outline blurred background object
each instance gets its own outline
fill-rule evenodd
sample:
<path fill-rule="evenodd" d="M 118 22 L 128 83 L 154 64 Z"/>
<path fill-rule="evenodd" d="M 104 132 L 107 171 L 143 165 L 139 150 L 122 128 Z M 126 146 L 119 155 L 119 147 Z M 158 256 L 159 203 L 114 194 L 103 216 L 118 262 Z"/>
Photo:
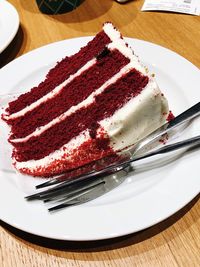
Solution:
<path fill-rule="evenodd" d="M 131 0 L 115 0 L 120 3 L 124 3 L 129 1 Z"/>
<path fill-rule="evenodd" d="M 84 0 L 67 0 L 69 1 L 61 0 L 36 0 L 39 9 L 42 13 L 51 14 L 60 14 L 72 11 L 73 10 L 81 4 Z"/>

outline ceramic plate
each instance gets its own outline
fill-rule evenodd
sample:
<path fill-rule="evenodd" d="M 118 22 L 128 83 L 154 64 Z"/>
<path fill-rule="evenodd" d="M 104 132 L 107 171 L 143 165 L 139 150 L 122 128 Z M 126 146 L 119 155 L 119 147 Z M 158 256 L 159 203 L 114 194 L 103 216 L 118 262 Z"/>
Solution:
<path fill-rule="evenodd" d="M 19 27 L 19 17 L 17 12 L 15 8 L 9 2 L 2 0 L 0 2 L 0 53 L 9 45 L 15 36 Z"/>
<path fill-rule="evenodd" d="M 9 147 L 6 140 L 7 136 L 5 125 L 1 122 L 0 129 L 0 142 L 1 146 L 0 155 L 1 159 L 0 166 L 0 215 L 1 220 L 17 228 L 30 233 L 45 237 L 62 240 L 97 240 L 117 237 L 139 231 L 149 227 L 165 219 L 175 213 L 189 202 L 200 192 L 199 166 L 200 155 L 198 150 L 181 154 L 173 153 L 164 158 L 158 157 L 149 161 L 135 163 L 135 171 L 130 174 L 122 185 L 105 195 L 95 200 L 79 206 L 69 208 L 53 214 L 49 214 L 45 205 L 40 202 L 26 202 L 23 197 L 33 191 L 33 184 L 39 182 L 33 178 L 25 177 L 19 178 L 11 166 Z M 200 93 L 198 89 L 200 82 L 200 72 L 198 68 L 179 55 L 167 49 L 151 43 L 139 40 L 127 38 L 128 43 L 135 49 L 135 53 L 139 55 L 143 63 L 148 66 L 151 72 L 155 73 L 159 85 L 169 101 L 170 107 L 175 115 L 177 115 L 200 100 Z M 65 56 L 73 53 L 89 41 L 92 37 L 83 37 L 54 43 L 31 52 L 15 60 L 4 67 L 0 72 L 1 88 L 4 88 L 4 93 L 12 94 L 33 86 L 43 79 L 48 69 Z M 181 138 L 196 135 L 200 129 L 198 120 L 181 132 Z M 7 97 L 1 97 L 1 107 L 7 101 Z"/>

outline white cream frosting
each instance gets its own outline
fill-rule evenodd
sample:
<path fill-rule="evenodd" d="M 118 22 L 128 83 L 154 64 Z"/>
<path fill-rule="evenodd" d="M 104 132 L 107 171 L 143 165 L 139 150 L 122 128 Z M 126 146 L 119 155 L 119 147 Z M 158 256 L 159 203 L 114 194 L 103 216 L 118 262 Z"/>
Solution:
<path fill-rule="evenodd" d="M 99 123 L 104 129 L 107 133 L 111 141 L 111 145 L 115 151 L 119 151 L 126 147 L 134 144 L 163 124 L 166 120 L 169 111 L 167 101 L 162 94 L 155 81 L 151 77 L 148 84 L 139 95 L 133 98 L 120 109 L 115 112 L 112 117 L 105 119 Z"/>
<path fill-rule="evenodd" d="M 108 23 L 110 22 L 106 23 L 103 25 L 103 29 L 106 34 L 111 40 L 112 42 L 119 41 L 117 40 L 121 39 L 121 35 L 120 32 L 113 27 L 112 23 Z"/>

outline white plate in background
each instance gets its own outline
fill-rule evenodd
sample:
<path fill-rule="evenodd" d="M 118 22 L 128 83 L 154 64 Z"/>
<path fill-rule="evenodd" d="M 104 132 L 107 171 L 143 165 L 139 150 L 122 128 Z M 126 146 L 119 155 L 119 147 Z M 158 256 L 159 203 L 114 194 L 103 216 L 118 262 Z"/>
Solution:
<path fill-rule="evenodd" d="M 12 5 L 8 2 L 4 0 L 0 0 L 0 53 L 9 45 L 15 36 L 18 30 L 19 26 L 19 17 L 18 13 L 13 5 Z"/>

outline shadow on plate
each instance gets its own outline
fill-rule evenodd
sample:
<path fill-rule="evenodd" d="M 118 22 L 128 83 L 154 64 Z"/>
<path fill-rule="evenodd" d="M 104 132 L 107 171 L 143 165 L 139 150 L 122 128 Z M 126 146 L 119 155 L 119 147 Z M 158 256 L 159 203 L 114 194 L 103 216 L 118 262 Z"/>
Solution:
<path fill-rule="evenodd" d="M 130 3 L 134 3 L 131 1 L 123 5 L 121 5 L 113 0 L 107 0 L 103 1 L 95 0 L 85 0 L 75 9 L 73 11 L 62 14 L 53 15 L 49 15 L 41 13 L 38 8 L 36 2 L 28 1 L 24 0 L 20 0 L 22 7 L 26 10 L 32 13 L 39 13 L 47 19 L 53 22 L 53 26 L 55 20 L 63 24 L 66 29 L 66 33 L 68 28 L 73 29 L 73 30 L 81 33 L 85 32 L 89 34 L 99 32 L 104 22 L 111 19 L 115 26 L 122 30 L 123 26 L 131 24 L 135 18 L 138 12 L 135 6 Z M 115 14 L 119 14 L 122 19 L 117 18 L 115 22 Z M 92 22 L 96 19 L 96 23 Z M 56 26 L 59 27 L 59 24 Z"/>
<path fill-rule="evenodd" d="M 200 198 L 200 193 L 189 203 L 186 206 L 170 217 L 159 223 L 145 230 L 132 234 L 121 237 L 111 239 L 96 241 L 81 241 L 77 242 L 73 241 L 65 241 L 50 239 L 33 235 L 17 229 L 7 224 L 0 220 L 0 226 L 1 226 L 15 236 L 21 239 L 20 242 L 28 241 L 30 243 L 26 243 L 27 246 L 32 247 L 34 245 L 34 249 L 43 250 L 40 247 L 45 247 L 51 249 L 69 252 L 69 251 L 80 252 L 94 252 L 107 251 L 115 249 L 118 249 L 137 244 L 153 237 L 169 228 L 189 212 L 192 207 L 198 202 Z M 51 255 L 58 254 L 52 250 L 52 251 L 47 252 Z M 181 232 L 183 232 L 187 229 L 182 224 Z M 193 218 L 194 222 L 198 220 L 198 213 L 197 216 Z M 168 242 L 169 240 L 162 239 L 160 242 Z M 77 256 L 81 259 L 81 255 Z M 163 245 L 162 243 L 158 246 Z M 36 244 L 38 247 L 35 247 Z"/>
<path fill-rule="evenodd" d="M 24 43 L 24 40 L 26 40 L 25 36 L 24 31 L 21 25 L 20 24 L 18 31 L 16 35 L 12 41 L 9 45 L 0 55 L 0 68 L 4 67 L 7 64 L 18 56 L 18 55 L 23 53 L 23 48 L 22 44 Z"/>
<path fill-rule="evenodd" d="M 48 4 L 44 3 L 45 1 L 43 1 L 39 0 L 41 1 L 34 0 L 30 1 L 24 0 L 20 0 L 21 5 L 23 9 L 27 10 L 28 12 L 35 13 L 39 13 L 43 14 L 42 12 L 44 9 L 44 12 L 47 10 L 50 11 L 49 7 L 48 9 Z M 80 0 L 78 5 L 77 8 L 85 1 L 87 0 Z M 41 12 L 40 10 L 38 6 L 38 5 L 44 7 Z M 66 11 L 66 13 L 70 12 L 72 11 Z M 63 12 L 63 9 L 61 9 L 61 12 Z M 61 2 L 61 6 L 63 6 L 62 4 Z M 47 3 L 49 0 L 46 1 Z M 48 14 L 46 13 L 44 13 L 44 14 Z M 38 4 L 36 3 L 39 2 Z M 54 3 L 53 5 L 55 6 Z M 93 1 L 95 0 L 91 0 Z"/>
<path fill-rule="evenodd" d="M 57 19 L 64 22 L 76 22 L 78 23 L 83 21 L 88 20 L 94 19 L 101 16 L 107 12 L 111 7 L 113 3 L 113 1 L 105 1 L 102 5 L 102 2 L 98 0 L 81 0 L 81 2 L 79 6 L 73 10 L 62 14 L 51 15 L 49 14 L 42 13 L 39 9 L 36 3 L 36 0 L 32 1 L 22 0 L 20 0 L 21 4 L 22 7 L 26 10 L 32 13 L 38 13 L 47 17 Z"/>
<path fill-rule="evenodd" d="M 122 30 L 123 27 L 132 23 L 136 16 L 137 12 L 134 6 L 129 6 L 130 3 L 126 3 L 122 8 L 119 3 L 117 3 L 113 0 L 104 1 L 104 2 L 96 0 L 89 1 L 87 0 L 81 4 L 78 8 L 71 12 L 61 15 L 56 15 L 50 16 L 50 18 L 61 22 L 71 28 L 77 31 L 88 32 L 90 33 L 91 31 L 95 33 L 101 29 L 103 23 L 107 21 L 108 19 L 112 18 L 111 21 L 116 27 Z M 123 12 L 122 18 L 115 20 L 115 14 L 122 14 Z M 98 23 L 93 23 L 93 20 L 97 20 Z M 80 23 L 82 24 L 80 29 Z"/>

